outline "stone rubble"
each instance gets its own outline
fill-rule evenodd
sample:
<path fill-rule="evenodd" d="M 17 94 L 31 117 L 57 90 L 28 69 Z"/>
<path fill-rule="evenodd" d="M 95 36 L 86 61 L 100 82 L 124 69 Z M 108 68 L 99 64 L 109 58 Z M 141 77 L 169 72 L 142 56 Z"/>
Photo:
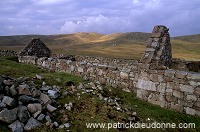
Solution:
<path fill-rule="evenodd" d="M 106 94 L 103 89 L 100 83 L 98 81 L 95 83 L 91 82 L 87 84 L 80 83 L 78 87 L 77 85 L 77 88 L 83 90 L 82 94 L 81 92 L 80 95 L 83 94 L 88 94 L 95 95 L 100 98 L 98 99 L 101 100 L 105 103 L 106 103 L 112 107 L 116 110 L 121 112 L 125 112 L 127 111 L 131 112 L 131 111 L 132 110 L 127 110 L 126 108 L 122 108 L 121 104 L 120 103 L 120 98 L 116 97 L 112 97 Z M 132 113 L 133 113 L 131 117 L 134 116 L 136 116 L 136 112 L 134 111 L 133 110 Z M 66 104 L 66 106 L 69 106 L 69 104 Z M 111 92 L 111 89 L 108 90 Z M 76 95 L 79 96 L 79 95 L 80 94 Z M 137 119 L 139 119 L 138 117 Z"/>
<path fill-rule="evenodd" d="M 0 100 L 0 120 L 9 124 L 9 128 L 11 128 L 13 132 L 17 131 L 18 132 L 22 132 L 25 130 L 30 130 L 38 127 L 42 125 L 44 121 L 44 118 L 48 116 L 48 115 L 57 110 L 57 109 L 54 103 L 52 105 L 53 100 L 59 97 L 61 95 L 57 92 L 57 90 L 50 86 L 48 86 L 51 91 L 56 91 L 54 94 L 49 94 L 52 96 L 49 96 L 45 93 L 46 91 L 36 88 L 34 84 L 30 78 L 28 81 L 24 81 L 26 80 L 25 78 L 23 83 L 21 80 L 23 78 L 18 78 L 16 79 L 1 75 L 0 76 L 0 85 L 1 89 Z"/>
<path fill-rule="evenodd" d="M 33 79 L 25 79 L 24 82 L 18 80 L 23 79 L 21 78 L 14 79 L 6 76 L 0 75 L 0 86 L 2 87 L 0 97 L 0 120 L 9 124 L 8 127 L 14 132 L 22 132 L 25 130 L 31 130 L 39 127 L 45 125 L 49 127 L 60 128 L 68 128 L 71 126 L 67 115 L 63 115 L 64 123 L 60 124 L 56 121 L 54 117 L 58 116 L 57 114 L 68 112 L 73 110 L 74 105 L 71 101 L 65 104 L 62 109 L 55 100 L 60 97 L 63 98 L 68 95 L 76 92 L 75 97 L 76 95 L 78 100 L 84 94 L 91 94 L 92 96 L 96 96 L 105 103 L 106 103 L 112 107 L 117 111 L 122 112 L 126 112 L 130 113 L 130 117 L 126 121 L 139 121 L 136 117 L 136 112 L 132 111 L 132 109 L 123 108 L 120 103 L 120 98 L 115 97 L 111 97 L 105 93 L 104 89 L 98 81 L 94 83 L 92 82 L 84 84 L 80 82 L 78 86 L 73 85 L 67 87 L 71 87 L 71 90 L 65 91 L 67 93 L 63 95 L 60 93 L 61 87 L 57 86 L 51 86 L 43 85 L 38 88 L 34 86 L 36 86 L 32 80 Z M 8 91 L 11 89 L 16 91 L 15 95 L 5 90 L 6 87 L 8 87 Z M 35 91 L 37 91 L 37 97 L 35 92 Z M 81 92 L 77 92 L 78 89 Z M 111 92 L 111 89 L 108 90 Z"/>

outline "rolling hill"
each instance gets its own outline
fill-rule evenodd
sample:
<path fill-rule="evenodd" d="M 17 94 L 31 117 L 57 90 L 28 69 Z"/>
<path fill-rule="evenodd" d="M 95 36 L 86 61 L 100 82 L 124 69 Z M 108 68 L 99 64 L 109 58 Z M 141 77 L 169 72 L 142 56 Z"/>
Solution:
<path fill-rule="evenodd" d="M 84 55 L 98 56 L 118 58 L 135 59 L 139 59 L 144 51 L 145 47 L 145 43 L 150 37 L 151 33 L 134 32 L 122 33 L 106 34 L 102 34 L 90 32 L 91 33 L 82 32 L 77 33 L 73 34 L 48 35 L 28 35 L 6 36 L 0 36 L 0 49 L 7 49 L 19 51 L 33 38 L 39 38 L 55 53 L 77 54 Z M 173 57 L 188 60 L 200 60 L 200 33 L 195 35 L 180 36 L 171 38 Z"/>
<path fill-rule="evenodd" d="M 23 46 L 29 42 L 32 38 L 40 38 L 48 45 L 66 44 L 64 45 L 72 44 L 76 44 L 89 43 L 108 42 L 122 43 L 133 42 L 143 42 L 147 41 L 150 36 L 150 34 L 148 33 L 132 32 L 128 33 L 116 33 L 107 35 L 96 33 L 92 33 L 81 32 L 73 34 L 54 35 L 25 35 L 7 36 L 0 36 L 0 46 Z"/>
<path fill-rule="evenodd" d="M 200 34 L 196 34 L 194 35 L 180 36 L 174 37 L 174 39 L 179 40 L 185 41 L 193 43 L 199 43 L 200 41 Z"/>

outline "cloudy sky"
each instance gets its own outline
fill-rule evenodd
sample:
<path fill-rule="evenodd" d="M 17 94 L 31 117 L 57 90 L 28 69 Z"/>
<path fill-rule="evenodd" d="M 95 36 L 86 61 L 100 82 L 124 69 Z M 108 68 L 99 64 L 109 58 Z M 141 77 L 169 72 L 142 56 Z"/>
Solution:
<path fill-rule="evenodd" d="M 118 32 L 133 32 L 137 31 L 142 32 L 151 32 L 154 25 L 165 25 L 170 28 L 170 32 L 172 36 L 184 35 L 191 34 L 196 34 L 200 33 L 200 0 L 0 0 L 0 36 L 7 35 L 36 34 L 62 34 L 80 32 L 95 32 L 107 34 Z"/>

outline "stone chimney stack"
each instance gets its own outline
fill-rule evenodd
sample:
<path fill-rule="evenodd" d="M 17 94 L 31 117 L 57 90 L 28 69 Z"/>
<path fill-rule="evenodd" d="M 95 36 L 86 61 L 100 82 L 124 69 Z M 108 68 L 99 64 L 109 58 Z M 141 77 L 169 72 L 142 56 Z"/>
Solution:
<path fill-rule="evenodd" d="M 170 41 L 169 29 L 166 27 L 162 25 L 156 25 L 153 29 L 151 37 L 148 41 L 147 43 L 147 47 L 144 54 L 141 59 L 141 63 L 148 64 L 150 64 L 150 69 L 167 67 L 171 66 L 172 60 L 171 44 Z"/>

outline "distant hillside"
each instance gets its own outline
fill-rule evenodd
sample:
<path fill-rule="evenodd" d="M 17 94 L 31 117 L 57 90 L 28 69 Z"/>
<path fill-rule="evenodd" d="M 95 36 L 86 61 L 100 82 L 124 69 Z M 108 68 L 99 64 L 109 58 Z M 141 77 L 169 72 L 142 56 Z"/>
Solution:
<path fill-rule="evenodd" d="M 200 43 L 200 34 L 194 34 L 196 35 L 192 35 L 182 36 L 174 37 L 174 39 L 185 41 L 195 43 Z"/>
<path fill-rule="evenodd" d="M 32 38 L 39 38 L 43 41 L 48 45 L 67 44 L 65 43 L 77 43 L 81 41 L 82 40 L 80 40 L 73 35 L 72 34 L 68 34 L 66 35 L 25 35 L 9 36 L 0 36 L 0 46 L 23 46 L 29 42 Z"/>
<path fill-rule="evenodd" d="M 89 43 L 106 42 L 121 43 L 138 42 L 142 42 L 147 41 L 151 34 L 147 33 L 132 32 L 128 33 L 119 33 L 106 35 L 97 33 L 92 33 L 78 32 L 80 33 L 71 34 L 53 35 L 26 35 L 8 36 L 0 36 L 0 46 L 22 46 L 26 44 L 33 38 L 42 38 L 40 39 L 46 43 L 44 44 L 51 45 L 56 45 L 60 44 L 65 45 L 72 44 L 76 45 L 77 44 Z"/>
<path fill-rule="evenodd" d="M 74 36 L 75 36 L 84 42 L 88 42 L 97 41 L 102 37 L 105 36 L 105 35 L 97 33 L 93 33 L 79 32 L 80 33 L 75 33 Z"/>
<path fill-rule="evenodd" d="M 131 33 L 126 33 L 122 34 L 116 38 L 115 39 L 116 42 L 123 42 L 121 43 L 128 42 L 145 42 L 150 38 L 151 34 L 149 33 L 135 32 L 129 32 Z"/>
<path fill-rule="evenodd" d="M 102 34 L 90 32 L 89 33 L 85 32 L 78 32 L 80 33 L 71 34 L 49 35 L 28 35 L 6 36 L 0 36 L 0 49 L 6 49 L 18 51 L 22 49 L 32 38 L 40 38 L 54 53 L 77 54 L 83 55 L 98 56 L 118 58 L 135 59 L 139 59 L 143 53 L 145 48 L 145 42 L 149 39 L 151 35 L 150 33 L 134 32 L 122 33 L 106 34 Z M 191 60 L 200 60 L 200 33 L 195 35 L 181 36 L 171 38 L 173 57 L 182 59 Z"/>

